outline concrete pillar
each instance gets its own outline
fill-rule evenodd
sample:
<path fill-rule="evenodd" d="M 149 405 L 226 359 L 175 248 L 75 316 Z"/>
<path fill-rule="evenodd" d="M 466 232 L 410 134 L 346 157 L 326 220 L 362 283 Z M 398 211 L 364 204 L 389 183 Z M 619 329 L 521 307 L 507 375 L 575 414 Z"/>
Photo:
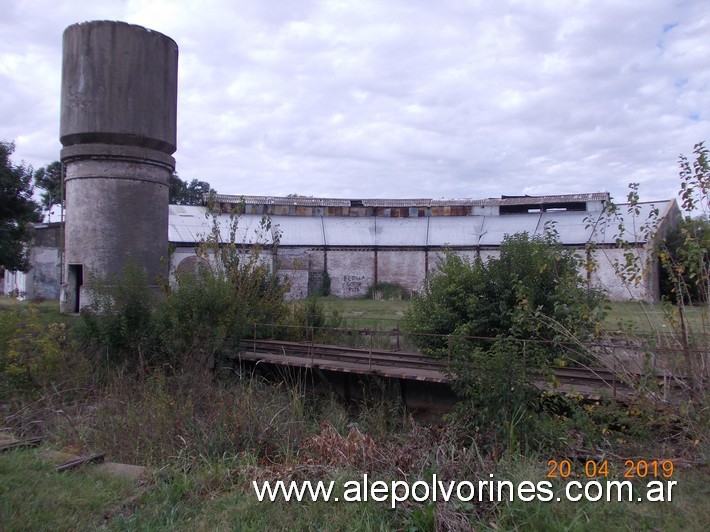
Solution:
<path fill-rule="evenodd" d="M 66 208 L 64 280 L 61 299 L 63 311 L 76 312 L 90 301 L 92 278 L 110 278 L 120 276 L 129 257 L 146 272 L 150 284 L 156 286 L 167 273 L 168 233 L 168 180 L 176 164 L 172 156 L 176 149 L 177 71 L 178 47 L 169 37 L 142 27 L 121 22 L 95 21 L 71 25 L 64 31 L 61 106 L 60 140 L 62 144 L 61 159 L 65 166 Z"/>

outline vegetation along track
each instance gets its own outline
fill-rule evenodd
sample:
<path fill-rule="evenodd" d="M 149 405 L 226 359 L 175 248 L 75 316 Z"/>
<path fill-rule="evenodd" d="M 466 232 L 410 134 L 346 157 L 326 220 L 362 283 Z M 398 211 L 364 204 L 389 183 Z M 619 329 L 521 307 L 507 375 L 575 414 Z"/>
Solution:
<path fill-rule="evenodd" d="M 315 368 L 407 379 L 441 382 L 447 382 L 451 378 L 448 371 L 451 362 L 418 353 L 399 352 L 377 349 L 366 349 L 329 345 L 273 340 L 250 339 L 242 342 L 241 349 L 235 358 L 247 361 Z M 655 382 L 659 389 L 683 389 L 685 379 L 670 375 L 650 376 L 636 373 L 620 372 L 601 367 L 555 367 L 551 376 L 540 375 L 536 380 L 541 387 L 592 395 L 605 392 L 615 396 L 627 396 L 635 388 L 631 385 L 644 379 L 648 382 Z"/>

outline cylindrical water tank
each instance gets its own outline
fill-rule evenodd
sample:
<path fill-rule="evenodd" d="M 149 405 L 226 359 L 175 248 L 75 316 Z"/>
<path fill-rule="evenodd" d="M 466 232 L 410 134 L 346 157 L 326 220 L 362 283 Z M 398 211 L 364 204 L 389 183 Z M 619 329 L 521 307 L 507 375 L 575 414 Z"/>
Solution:
<path fill-rule="evenodd" d="M 95 21 L 71 25 L 64 32 L 61 100 L 60 139 L 63 146 L 90 143 L 99 143 L 138 146 L 157 150 L 169 154 L 176 152 L 176 115 L 178 47 L 172 39 L 158 32 L 124 22 Z"/>
<path fill-rule="evenodd" d="M 177 66 L 178 52 L 176 43 L 164 34 L 121 22 L 97 21 L 72 25 L 65 30 L 64 37 L 60 138 L 62 144 L 61 159 L 65 166 L 66 204 L 64 276 L 62 291 L 62 309 L 76 312 L 90 303 L 96 279 L 105 279 L 110 283 L 122 275 L 129 260 L 142 269 L 150 285 L 157 286 L 167 275 L 168 251 L 168 181 L 176 163 L 171 155 L 176 149 Z"/>

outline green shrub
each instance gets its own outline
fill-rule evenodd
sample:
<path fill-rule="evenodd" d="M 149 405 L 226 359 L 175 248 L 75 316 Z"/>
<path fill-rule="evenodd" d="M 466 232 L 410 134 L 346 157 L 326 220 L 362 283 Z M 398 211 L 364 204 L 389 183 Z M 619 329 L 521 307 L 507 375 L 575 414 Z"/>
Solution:
<path fill-rule="evenodd" d="M 288 335 L 295 340 L 315 340 L 316 336 L 320 335 L 322 330 L 326 324 L 326 317 L 324 307 L 317 298 L 312 296 L 300 302 L 296 303 L 292 306 L 292 329 Z"/>
<path fill-rule="evenodd" d="M 292 311 L 290 325 L 287 334 L 288 338 L 295 341 L 312 341 L 318 343 L 333 343 L 342 341 L 339 329 L 343 325 L 340 313 L 336 310 L 327 315 L 323 303 L 316 297 L 311 296 L 304 300 L 291 304 Z"/>
<path fill-rule="evenodd" d="M 499 258 L 472 262 L 448 252 L 436 272 L 430 277 L 421 295 L 415 297 L 403 321 L 405 330 L 413 334 L 412 339 L 424 353 L 450 359 L 449 370 L 455 377 L 451 384 L 464 401 L 458 406 L 458 415 L 493 444 L 513 449 L 522 444 L 529 446 L 540 438 L 536 432 L 537 398 L 539 394 L 535 384 L 547 377 L 552 365 L 563 359 L 580 356 L 570 349 L 570 340 L 589 340 L 598 330 L 603 314 L 601 295 L 589 289 L 579 274 L 579 264 L 573 253 L 560 245 L 553 230 L 542 237 L 530 237 L 525 233 L 507 236 L 502 243 Z"/>
<path fill-rule="evenodd" d="M 242 305 L 238 294 L 224 277 L 207 268 L 202 268 L 195 272 L 179 276 L 164 300 L 158 307 L 156 314 L 162 349 L 172 363 L 192 361 L 206 362 L 208 357 L 220 356 L 230 349 L 236 347 L 236 342 L 249 332 L 248 318 L 245 314 L 249 308 L 247 304 Z"/>
<path fill-rule="evenodd" d="M 403 321 L 404 329 L 417 335 L 415 340 L 423 351 L 433 355 L 448 356 L 447 335 L 469 336 L 470 345 L 484 351 L 491 347 L 491 339 L 513 338 L 527 341 L 527 358 L 530 363 L 536 356 L 542 362 L 569 355 L 564 344 L 572 339 L 586 339 L 597 333 L 603 316 L 602 295 L 588 287 L 579 273 L 579 263 L 573 252 L 564 248 L 552 232 L 543 237 L 529 237 L 526 232 L 504 237 L 499 257 L 471 262 L 452 253 L 447 253 L 424 287 L 423 293 L 415 297 Z"/>
<path fill-rule="evenodd" d="M 280 281 L 268 254 L 262 252 L 263 246 L 257 242 L 248 246 L 235 243 L 238 219 L 233 217 L 229 228 L 230 242 L 222 242 L 219 224 L 215 216 L 212 234 L 196 249 L 201 264 L 193 271 L 181 272 L 160 299 L 151 292 L 144 272 L 129 260 L 120 279 L 94 279 L 90 309 L 83 314 L 82 336 L 93 346 L 98 348 L 111 363 L 124 363 L 133 368 L 144 365 L 154 366 L 168 364 L 174 368 L 183 364 L 200 366 L 218 364 L 237 348 L 241 338 L 254 335 L 271 335 L 274 325 L 282 325 L 289 315 L 284 296 L 287 289 Z M 264 233 L 271 230 L 269 223 L 265 218 L 261 229 Z M 266 325 L 255 330 L 256 324 Z M 274 246 L 278 245 L 278 235 Z"/>
<path fill-rule="evenodd" d="M 710 269 L 710 219 L 707 215 L 695 218 L 685 217 L 680 224 L 667 233 L 659 251 L 663 272 L 661 279 L 661 294 L 666 297 L 674 303 L 678 303 L 679 298 L 683 299 L 686 304 L 702 304 L 708 302 L 708 273 Z"/>
<path fill-rule="evenodd" d="M 390 283 L 380 282 L 371 286 L 368 290 L 366 298 L 380 300 L 407 300 L 411 299 L 412 293 L 407 289 L 396 283 Z"/>
<path fill-rule="evenodd" d="M 33 396 L 68 378 L 66 371 L 68 365 L 68 343 L 65 325 L 60 323 L 42 324 L 38 318 L 36 307 L 0 312 L 0 374 L 3 383 L 0 387 L 0 395 L 15 394 Z"/>
<path fill-rule="evenodd" d="M 324 270 L 323 272 L 321 285 L 319 294 L 316 295 L 326 297 L 331 294 L 331 278 L 328 271 Z"/>
<path fill-rule="evenodd" d="M 78 329 L 78 336 L 90 345 L 100 350 L 103 357 L 110 363 L 126 363 L 133 366 L 139 363 L 148 363 L 153 361 L 159 349 L 153 314 L 156 303 L 156 296 L 149 287 L 146 274 L 136 263 L 129 259 L 125 265 L 120 278 L 116 277 L 104 278 L 92 277 L 92 285 L 91 300 L 88 308 L 82 310 L 82 322 Z"/>
<path fill-rule="evenodd" d="M 167 295 L 157 308 L 156 319 L 160 333 L 161 345 L 166 357 L 170 354 L 173 360 L 205 361 L 211 357 L 218 361 L 237 349 L 240 340 L 255 333 L 259 336 L 270 335 L 276 326 L 283 324 L 289 312 L 283 299 L 284 289 L 275 275 L 265 266 L 241 265 L 234 261 L 228 270 L 207 267 L 179 276 Z M 255 324 L 271 324 L 271 327 L 258 327 L 255 332 Z"/>
<path fill-rule="evenodd" d="M 452 368 L 458 377 L 453 383 L 453 387 L 463 400 L 457 404 L 456 417 L 464 421 L 478 433 L 480 442 L 484 447 L 501 445 L 513 450 L 522 445 L 527 447 L 536 436 L 533 431 L 535 424 L 535 401 L 539 393 L 533 381 L 535 375 L 520 354 L 518 346 L 513 343 L 502 341 L 495 342 L 486 349 L 472 346 L 464 340 L 452 338 L 451 352 L 455 360 Z M 465 358 L 467 363 L 458 362 Z"/>

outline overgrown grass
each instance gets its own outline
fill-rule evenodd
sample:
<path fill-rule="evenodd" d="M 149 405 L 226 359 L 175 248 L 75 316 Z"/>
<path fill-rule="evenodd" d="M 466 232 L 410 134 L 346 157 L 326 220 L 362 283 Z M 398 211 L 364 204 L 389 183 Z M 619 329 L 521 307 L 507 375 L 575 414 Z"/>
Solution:
<path fill-rule="evenodd" d="M 344 327 L 359 328 L 370 328 L 384 330 L 397 328 L 411 302 L 404 300 L 342 299 L 330 296 L 319 299 L 328 314 L 338 313 L 342 319 Z"/>
<path fill-rule="evenodd" d="M 641 302 L 614 302 L 609 305 L 609 310 L 604 323 L 607 330 L 612 331 L 622 330 L 626 332 L 649 333 L 674 333 L 674 324 L 677 320 L 677 308 L 663 303 L 653 304 Z M 699 306 L 685 306 L 689 326 L 695 331 L 701 331 L 703 327 L 703 311 L 708 312 Z"/>
<path fill-rule="evenodd" d="M 519 500 L 500 503 L 494 523 L 478 522 L 481 529 L 526 530 L 685 530 L 705 531 L 710 524 L 710 507 L 707 503 L 710 490 L 707 471 L 684 469 L 675 473 L 672 479 L 678 482 L 672 489 L 672 500 L 663 502 L 607 502 L 603 500 L 595 502 L 582 500 L 574 502 L 565 500 L 545 502 L 537 501 L 524 502 Z M 544 479 L 550 468 L 544 465 L 546 456 L 522 457 L 501 461 L 496 477 L 511 480 L 517 484 L 525 480 Z M 635 480 L 634 484 L 634 496 L 645 493 L 646 481 Z M 553 488 L 558 495 L 564 493 L 564 482 L 555 481 Z M 578 478 L 582 483 L 586 482 L 586 478 Z M 607 482 L 603 477 L 596 481 Z M 578 464 L 579 471 L 583 467 Z"/>
<path fill-rule="evenodd" d="M 348 327 L 359 328 L 377 328 L 383 330 L 399 327 L 399 323 L 412 302 L 404 300 L 340 299 L 331 296 L 319 299 L 328 313 L 338 312 Z M 672 332 L 672 326 L 668 319 L 673 320 L 676 310 L 661 303 L 655 304 L 639 302 L 611 302 L 604 323 L 605 329 L 610 332 L 620 330 L 636 332 L 640 334 L 659 332 Z M 702 307 L 687 307 L 688 320 L 693 330 L 702 330 Z"/>
<path fill-rule="evenodd" d="M 95 474 L 90 468 L 64 475 L 54 474 L 31 450 L 0 455 L 0 524 L 7 529 L 88 529 L 103 526 L 120 530 L 273 529 L 443 530 L 452 529 L 584 530 L 588 529 L 703 530 L 710 528 L 709 485 L 710 427 L 706 409 L 660 405 L 650 400 L 630 405 L 580 403 L 549 416 L 544 448 L 532 453 L 521 438 L 507 445 L 483 445 L 490 436 L 454 420 L 427 427 L 413 421 L 398 398 L 375 391 L 358 404 L 348 404 L 314 389 L 297 372 L 283 371 L 282 379 L 266 381 L 250 369 L 218 367 L 213 373 L 201 365 L 126 370 L 107 363 L 101 352 L 84 351 L 69 343 L 62 359 L 73 361 L 57 379 L 41 384 L 39 395 L 0 397 L 3 427 L 18 436 L 43 435 L 46 447 L 86 453 L 104 450 L 109 460 L 150 466 L 154 477 L 144 489 Z M 618 469 L 628 457 L 675 460 L 677 485 L 672 503 L 543 502 L 403 504 L 392 511 L 387 503 L 303 502 L 259 503 L 250 484 L 255 480 L 360 480 L 365 472 L 371 480 L 430 479 L 435 472 L 440 480 L 475 481 L 491 478 L 538 482 L 547 478 L 547 460 L 568 458 L 578 465 L 589 456 L 604 456 Z M 399 318 L 407 302 L 359 300 L 341 302 L 327 297 L 320 301 L 352 318 L 371 319 L 369 327 L 386 330 L 381 317 Z M 6 307 L 26 309 L 28 304 L 12 303 Z"/>
<path fill-rule="evenodd" d="M 431 480 L 432 474 L 445 481 L 511 480 L 516 486 L 525 481 L 536 483 L 547 479 L 547 456 L 510 454 L 497 461 L 476 452 L 475 446 L 462 445 L 456 434 L 447 430 L 416 427 L 376 439 L 359 432 L 353 437 L 327 424 L 302 442 L 302 451 L 286 459 L 264 461 L 250 453 L 229 454 L 218 458 L 197 457 L 189 466 L 173 460 L 155 471 L 150 483 L 139 490 L 135 484 L 97 473 L 89 467 L 67 474 L 54 474 L 49 465 L 39 460 L 35 451 L 17 451 L 0 455 L 0 519 L 5 529 L 88 529 L 102 526 L 120 530 L 215 530 L 219 529 L 274 530 L 442 530 L 475 528 L 485 530 L 706 530 L 710 522 L 710 508 L 707 503 L 710 475 L 706 469 L 677 468 L 672 479 L 677 481 L 671 502 L 537 501 L 508 500 L 475 502 L 401 503 L 393 510 L 387 502 L 343 502 L 343 484 L 349 480 L 361 481 L 365 472 L 371 481 Z M 252 480 L 319 480 L 335 482 L 335 492 L 341 501 L 259 502 L 252 488 Z M 609 457 L 613 473 L 624 469 L 622 461 Z M 554 495 L 563 495 L 563 481 L 553 481 Z M 644 482 L 635 481 L 635 489 L 643 491 Z M 573 462 L 580 471 L 582 462 Z"/>
<path fill-rule="evenodd" d="M 410 305 L 410 300 L 340 299 L 333 296 L 317 298 L 328 314 L 338 313 L 343 320 L 343 326 L 357 328 L 377 328 L 384 330 L 398 327 L 400 322 Z M 669 316 L 672 320 L 677 310 L 660 303 L 656 304 L 637 302 L 611 302 L 609 306 L 609 311 L 604 322 L 605 328 L 610 331 L 622 329 L 635 331 L 640 333 L 655 332 L 671 332 Z M 0 310 L 21 309 L 31 306 L 37 308 L 39 319 L 44 323 L 65 323 L 70 326 L 79 323 L 81 318 L 75 315 L 60 314 L 58 301 L 46 301 L 39 302 L 19 301 L 15 298 L 7 296 L 0 296 Z M 686 309 L 689 323 L 694 330 L 702 330 L 702 307 L 689 305 Z"/>
<path fill-rule="evenodd" d="M 48 462 L 40 460 L 35 450 L 23 450 L 0 454 L 0 527 L 4 530 L 85 530 L 98 528 L 103 525 L 106 512 L 129 498 L 136 488 L 134 482 L 87 468 L 75 472 L 56 473 Z"/>
<path fill-rule="evenodd" d="M 62 314 L 59 310 L 59 301 L 47 300 L 38 302 L 28 301 L 19 301 L 13 297 L 2 295 L 0 298 L 0 312 L 11 310 L 22 310 L 31 307 L 36 308 L 38 320 L 43 324 L 47 325 L 51 323 L 64 323 L 70 326 L 79 322 L 80 318 L 75 315 Z"/>
<path fill-rule="evenodd" d="M 223 460 L 219 462 L 206 465 L 203 470 L 187 474 L 178 472 L 168 480 L 160 481 L 143 499 L 132 515 L 120 515 L 110 523 L 110 528 L 125 530 L 355 530 L 392 530 L 397 526 L 396 515 L 376 503 L 348 504 L 320 501 L 289 502 L 259 502 L 244 471 L 250 471 L 250 466 L 244 461 Z"/>

